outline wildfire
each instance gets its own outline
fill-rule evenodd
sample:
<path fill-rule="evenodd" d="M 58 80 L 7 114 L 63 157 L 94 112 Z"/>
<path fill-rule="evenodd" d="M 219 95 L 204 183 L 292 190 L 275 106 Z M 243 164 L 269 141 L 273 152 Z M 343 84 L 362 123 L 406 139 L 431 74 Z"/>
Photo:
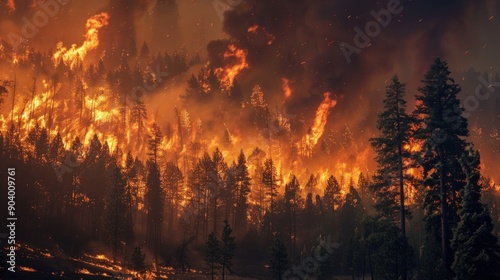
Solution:
<path fill-rule="evenodd" d="M 324 132 L 325 124 L 326 126 L 328 116 L 332 108 L 336 105 L 336 101 L 330 98 L 331 93 L 327 91 L 324 95 L 324 99 L 318 108 L 315 117 L 313 125 L 310 130 L 310 131 L 306 137 L 306 142 L 310 143 L 312 149 L 317 144 Z"/>
<path fill-rule="evenodd" d="M 226 68 L 218 68 L 216 71 L 223 84 L 228 88 L 232 85 L 236 76 L 243 70 L 249 67 L 247 60 L 247 51 L 237 48 L 234 44 L 230 44 L 227 51 L 224 54 L 224 60 L 228 61 L 230 65 L 226 66 Z"/>
<path fill-rule="evenodd" d="M 7 0 L 6 7 L 9 8 L 9 13 L 11 13 L 15 11 L 16 9 L 15 5 L 14 0 Z"/>
<path fill-rule="evenodd" d="M 101 28 L 108 25 L 109 15 L 104 12 L 93 16 L 87 20 L 86 26 L 86 30 L 85 41 L 80 47 L 76 47 L 76 44 L 73 44 L 69 50 L 63 46 L 62 42 L 57 43 L 57 51 L 54 53 L 53 58 L 55 64 L 59 63 L 61 58 L 65 64 L 69 65 L 73 68 L 79 60 L 83 60 L 86 55 L 89 51 L 94 50 L 99 44 L 99 39 L 98 35 Z"/>
<path fill-rule="evenodd" d="M 286 99 L 290 98 L 292 93 L 292 89 L 290 87 L 289 83 L 290 81 L 286 78 L 282 78 L 282 87 L 284 94 L 285 99 Z"/>

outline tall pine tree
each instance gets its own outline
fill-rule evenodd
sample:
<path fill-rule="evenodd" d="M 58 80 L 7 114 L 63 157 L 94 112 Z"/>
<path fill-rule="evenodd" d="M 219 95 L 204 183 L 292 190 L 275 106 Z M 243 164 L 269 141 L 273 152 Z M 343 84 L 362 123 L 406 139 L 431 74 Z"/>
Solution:
<path fill-rule="evenodd" d="M 221 267 L 222 279 L 224 280 L 226 275 L 233 272 L 233 266 L 232 259 L 234 255 L 234 252 L 236 248 L 236 245 L 234 241 L 235 237 L 232 234 L 232 230 L 226 219 L 224 223 L 221 240 L 221 257 L 220 261 Z"/>
<path fill-rule="evenodd" d="M 451 245 L 455 252 L 452 268 L 455 275 L 455 279 L 467 280 L 478 279 L 500 279 L 499 268 L 500 260 L 499 249 L 497 243 L 497 237 L 492 233 L 493 225 L 487 206 L 481 203 L 481 189 L 479 165 L 480 161 L 479 152 L 476 152 L 471 149 L 468 154 L 464 154 L 460 160 L 460 163 L 466 175 L 466 185 L 461 191 L 462 205 L 458 211 L 459 219 L 458 225 L 454 230 Z"/>
<path fill-rule="evenodd" d="M 469 145 L 465 139 L 468 135 L 467 121 L 462 115 L 463 110 L 460 106 L 460 102 L 457 96 L 460 91 L 459 85 L 451 78 L 447 63 L 437 58 L 423 80 L 423 86 L 419 88 L 420 94 L 416 96 L 417 104 L 414 114 L 417 118 L 417 127 L 414 137 L 422 142 L 419 162 L 423 170 L 423 184 L 426 189 L 426 195 L 424 205 L 426 212 L 426 233 L 431 235 L 440 234 L 436 238 L 440 239 L 442 250 L 441 258 L 446 272 L 450 270 L 452 255 L 450 244 L 452 226 L 457 222 L 457 213 L 459 202 L 459 192 L 465 185 L 465 175 L 459 163 L 460 158 Z"/>

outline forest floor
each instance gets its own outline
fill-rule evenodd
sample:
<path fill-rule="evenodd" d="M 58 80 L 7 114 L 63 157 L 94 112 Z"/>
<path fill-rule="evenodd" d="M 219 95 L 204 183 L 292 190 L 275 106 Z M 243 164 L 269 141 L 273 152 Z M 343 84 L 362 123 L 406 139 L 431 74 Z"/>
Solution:
<path fill-rule="evenodd" d="M 52 248 L 50 252 L 46 249 L 37 248 L 26 245 L 21 245 L 16 252 L 16 273 L 6 272 L 6 269 L 1 267 L 5 264 L 5 255 L 0 257 L 0 279 L 138 279 L 131 270 L 126 270 L 103 255 L 93 255 L 85 254 L 79 258 L 74 258 L 66 256 L 60 249 Z M 194 270 L 183 273 L 179 273 L 168 267 L 160 267 L 156 274 L 148 273 L 147 276 L 139 279 L 169 279 L 186 280 L 211 279 L 210 275 Z M 264 274 L 253 277 L 244 277 L 236 275 L 231 275 L 225 279 L 232 280 L 248 280 L 269 279 L 270 272 L 263 271 Z M 246 268 L 241 272 L 245 275 L 256 275 L 255 272 L 263 270 L 258 267 L 250 267 L 235 263 L 240 268 Z M 336 276 L 332 279 L 341 280 L 352 279 L 352 276 Z M 220 275 L 214 279 L 222 279 Z"/>
<path fill-rule="evenodd" d="M 16 260 L 15 273 L 8 272 L 4 266 L 6 261 L 5 256 L 1 256 L 0 275 L 0 279 L 138 279 L 131 270 L 125 270 L 119 265 L 114 263 L 109 259 L 103 255 L 91 255 L 85 254 L 79 258 L 72 258 L 65 255 L 62 250 L 52 249 L 50 251 L 25 245 L 21 245 L 16 252 Z M 212 279 L 209 275 L 194 270 L 190 272 L 183 273 L 179 273 L 168 267 L 160 267 L 158 272 L 154 274 L 149 273 L 140 279 L 176 279 L 181 280 Z M 255 280 L 258 278 L 247 278 L 231 275 L 228 279 L 235 280 Z M 8 250 L 4 247 L 5 251 Z"/>

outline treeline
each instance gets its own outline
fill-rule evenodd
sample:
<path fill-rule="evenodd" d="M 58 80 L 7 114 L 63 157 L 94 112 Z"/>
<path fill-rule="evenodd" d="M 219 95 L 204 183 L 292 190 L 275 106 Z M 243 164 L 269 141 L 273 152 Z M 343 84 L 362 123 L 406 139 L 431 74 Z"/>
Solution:
<path fill-rule="evenodd" d="M 357 181 L 343 182 L 342 178 L 329 177 L 324 185 L 313 176 L 304 184 L 293 174 L 283 175 L 272 155 L 256 147 L 249 155 L 241 151 L 235 162 L 228 162 L 219 148 L 184 161 L 182 154 L 172 160 L 162 156 L 163 131 L 154 123 L 147 138 L 148 156 L 144 162 L 129 152 L 125 155 L 118 149 L 111 150 L 107 142 L 94 136 L 87 148 L 78 137 L 65 149 L 61 134 L 51 137 L 47 127 L 32 126 L 25 141 L 14 124 L 0 135 L 0 168 L 17 167 L 17 195 L 20 239 L 41 245 L 57 244 L 69 254 L 77 256 L 88 251 L 93 240 L 107 244 L 114 260 L 138 250 L 136 245 L 148 249 L 155 262 L 186 271 L 192 265 L 191 252 L 203 252 L 209 236 L 220 237 L 223 221 L 228 221 L 234 231 L 237 258 L 246 260 L 248 265 L 270 264 L 278 280 L 292 267 L 313 256 L 314 245 L 318 237 L 327 237 L 341 245 L 317 262 L 317 267 L 300 272 L 316 275 L 320 279 L 330 279 L 332 275 L 347 274 L 359 279 L 369 272 L 374 278 L 469 279 L 495 279 L 498 265 L 497 230 L 493 231 L 493 221 L 498 222 L 499 212 L 494 185 L 480 175 L 479 154 L 468 140 L 468 127 L 457 98 L 460 88 L 451 78 L 445 61 L 436 60 L 427 74 L 417 96 L 418 106 L 414 112 L 406 112 L 405 87 L 395 76 L 387 89 L 384 110 L 379 117 L 380 136 L 371 139 L 378 167 L 373 177 L 361 174 Z M 254 101 L 258 102 L 259 89 L 255 89 Z"/>

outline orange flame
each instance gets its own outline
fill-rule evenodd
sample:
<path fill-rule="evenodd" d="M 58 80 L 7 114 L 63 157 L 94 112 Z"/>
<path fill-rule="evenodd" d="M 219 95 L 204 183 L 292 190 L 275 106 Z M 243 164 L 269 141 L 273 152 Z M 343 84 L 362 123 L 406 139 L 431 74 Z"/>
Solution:
<path fill-rule="evenodd" d="M 227 51 L 224 54 L 224 60 L 235 61 L 230 65 L 225 68 L 219 68 L 215 71 L 221 80 L 223 85 L 228 88 L 232 85 L 236 76 L 243 70 L 249 67 L 247 60 L 247 51 L 237 48 L 234 44 L 230 44 Z"/>
<path fill-rule="evenodd" d="M 95 15 L 88 19 L 86 25 L 86 29 L 87 29 L 84 43 L 80 47 L 76 47 L 76 44 L 73 44 L 70 49 L 68 49 L 62 45 L 62 41 L 57 44 L 57 50 L 53 56 L 54 63 L 56 64 L 62 59 L 65 64 L 69 65 L 73 68 L 79 60 L 77 59 L 83 60 L 86 55 L 89 51 L 94 50 L 99 44 L 99 36 L 98 38 L 99 29 L 103 27 L 108 25 L 109 15 L 105 12 Z"/>
<path fill-rule="evenodd" d="M 256 34 L 257 32 L 257 30 L 259 26 L 256 24 L 251 26 L 250 26 L 247 31 L 250 33 Z"/>
<path fill-rule="evenodd" d="M 15 11 L 16 9 L 15 5 L 14 0 L 7 0 L 6 7 L 9 8 L 9 13 L 11 13 Z"/>
<path fill-rule="evenodd" d="M 282 88 L 284 92 L 284 96 L 286 100 L 287 99 L 290 98 L 292 93 L 292 89 L 290 88 L 289 81 L 287 78 L 282 78 Z"/>
<path fill-rule="evenodd" d="M 315 146 L 318 142 L 322 135 L 323 135 L 325 126 L 327 122 L 327 118 L 332 108 L 336 105 L 336 101 L 330 98 L 331 93 L 327 91 L 324 95 L 324 99 L 318 108 L 315 117 L 313 125 L 311 128 L 310 133 L 308 133 L 309 141 L 311 144 L 311 148 Z"/>

